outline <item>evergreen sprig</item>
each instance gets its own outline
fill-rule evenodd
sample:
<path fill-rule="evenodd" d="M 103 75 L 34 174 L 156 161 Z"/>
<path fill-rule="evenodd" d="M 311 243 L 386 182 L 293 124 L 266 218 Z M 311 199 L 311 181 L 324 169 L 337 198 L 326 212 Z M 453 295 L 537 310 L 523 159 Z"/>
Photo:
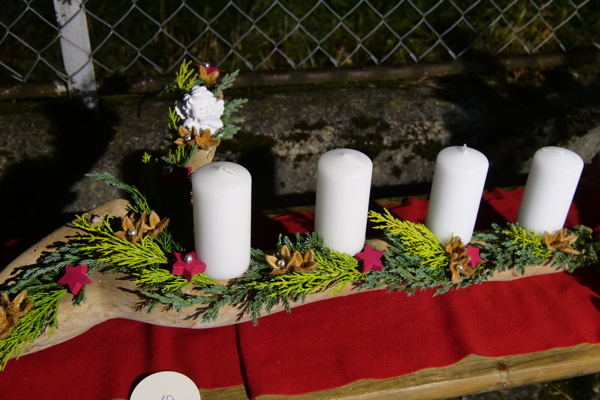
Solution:
<path fill-rule="evenodd" d="M 474 232 L 472 241 L 480 243 L 482 251 L 480 254 L 487 268 L 497 271 L 504 271 L 510 268 L 514 268 L 522 274 L 525 273 L 525 267 L 533 265 L 540 265 L 550 259 L 552 266 L 558 268 L 568 267 L 571 272 L 580 266 L 598 264 L 598 251 L 600 247 L 600 242 L 592 237 L 590 228 L 580 227 L 575 228 L 573 233 L 579 238 L 571 247 L 579 251 L 579 254 L 572 254 L 556 250 L 548 250 L 541 236 L 532 231 L 528 232 L 517 224 L 507 223 L 506 228 L 502 228 L 497 224 L 492 224 L 492 231 L 484 232 Z"/>
<path fill-rule="evenodd" d="M 139 278 L 133 281 L 135 283 L 151 289 L 161 289 L 158 291 L 165 293 L 175 293 L 179 291 L 184 287 L 190 284 L 201 287 L 217 284 L 217 282 L 202 273 L 193 275 L 191 282 L 182 276 L 178 275 L 174 275 L 168 270 L 155 266 L 142 269 L 133 274 Z"/>
<path fill-rule="evenodd" d="M 47 335 L 52 335 L 54 329 L 59 326 L 57 320 L 58 304 L 59 300 L 68 292 L 59 285 L 54 285 L 52 290 L 35 292 L 33 287 L 29 289 L 27 300 L 33 300 L 34 304 L 33 308 L 27 313 L 19 319 L 17 326 L 13 329 L 9 336 L 0 340 L 0 370 L 3 370 L 6 364 L 11 357 L 19 358 L 25 348 L 32 343 L 48 329 Z"/>
<path fill-rule="evenodd" d="M 138 278 L 132 282 L 141 286 L 153 289 L 160 288 L 162 292 L 169 293 L 178 291 L 185 286 L 189 284 L 189 281 L 182 276 L 174 275 L 169 271 L 156 266 L 153 267 L 145 268 L 134 273 Z"/>
<path fill-rule="evenodd" d="M 522 274 L 525 273 L 525 267 L 532 265 L 540 265 L 548 258 L 540 247 L 540 242 L 534 237 L 535 233 L 532 232 L 528 233 L 516 225 L 511 223 L 507 223 L 507 227 L 503 229 L 497 224 L 492 224 L 492 232 L 475 232 L 471 240 L 482 243 L 480 257 L 484 259 L 487 267 L 499 271 L 504 271 L 510 268 L 514 268 Z"/>
<path fill-rule="evenodd" d="M 143 291 L 139 293 L 151 300 L 147 305 L 147 312 L 150 313 L 157 305 L 162 304 L 166 309 L 173 308 L 178 312 L 185 308 L 205 302 L 205 299 L 199 296 L 189 295 L 184 295 L 169 293 L 162 293 Z"/>
<path fill-rule="evenodd" d="M 545 244 L 541 236 L 534 231 L 527 232 L 525 228 L 519 226 L 516 224 L 508 224 L 508 227 L 502 233 L 506 235 L 508 238 L 512 238 L 513 243 L 522 249 L 529 248 L 533 257 L 543 259 L 553 256 L 553 252 L 546 249 Z"/>
<path fill-rule="evenodd" d="M 167 259 L 164 253 L 153 239 L 149 237 L 143 237 L 138 243 L 133 243 L 115 236 L 110 224 L 111 216 L 107 216 L 101 223 L 95 224 L 87 219 L 87 214 L 83 214 L 76 219 L 73 223 L 74 226 L 85 231 L 88 234 L 75 237 L 75 239 L 85 244 L 81 249 L 98 255 L 97 261 L 103 263 L 122 268 L 116 270 L 112 269 L 111 272 L 122 272 L 128 269 L 132 269 L 154 264 L 162 264 L 167 263 Z"/>
<path fill-rule="evenodd" d="M 191 60 L 189 61 L 184 60 L 180 66 L 179 70 L 175 73 L 177 87 L 182 91 L 187 92 L 191 90 L 196 83 L 196 78 L 197 72 L 193 68 L 189 69 L 192 62 Z"/>
<path fill-rule="evenodd" d="M 178 129 L 180 125 L 181 119 L 181 118 L 176 111 L 174 107 L 170 107 L 169 109 L 168 122 L 167 127 L 168 125 L 169 133 L 169 139 L 174 140 L 178 139 Z"/>
<path fill-rule="evenodd" d="M 239 125 L 245 120 L 239 117 L 233 117 L 232 114 L 238 111 L 247 101 L 247 99 L 235 99 L 231 101 L 225 101 L 225 106 L 224 111 L 221 117 L 224 126 L 217 133 L 215 137 L 222 139 L 231 139 L 240 129 Z"/>
<path fill-rule="evenodd" d="M 192 146 L 180 146 L 170 147 L 167 152 L 168 156 L 166 157 L 164 156 L 160 158 L 167 163 L 173 165 L 180 167 L 186 167 L 190 163 L 191 159 L 196 152 L 200 150 L 199 145 L 194 145 Z"/>
<path fill-rule="evenodd" d="M 572 256 L 569 262 L 569 272 L 573 272 L 576 268 L 587 265 L 599 265 L 600 263 L 599 257 L 600 251 L 600 239 L 594 236 L 594 232 L 590 229 L 584 226 L 578 226 L 573 230 L 573 234 L 577 235 L 578 239 L 572 246 L 575 250 L 579 251 L 579 254 Z"/>
<path fill-rule="evenodd" d="M 409 254 L 421 257 L 423 260 L 423 264 L 430 268 L 442 268 L 447 266 L 449 261 L 446 253 L 439 238 L 422 224 L 418 224 L 407 221 L 402 221 L 392 216 L 388 209 L 384 209 L 384 215 L 371 210 L 368 215 L 369 219 L 375 223 L 382 224 L 373 228 L 378 229 L 382 229 L 391 234 L 397 235 L 400 242 L 405 245 L 406 250 Z"/>
<path fill-rule="evenodd" d="M 164 230 L 155 240 L 159 245 L 166 253 L 181 252 L 185 251 L 185 248 L 173 238 L 172 233 L 168 230 Z"/>
<path fill-rule="evenodd" d="M 213 93 L 215 97 L 219 97 L 222 92 L 228 89 L 233 86 L 234 82 L 237 77 L 239 73 L 239 69 L 225 75 L 221 80 L 217 86 L 213 91 Z"/>
<path fill-rule="evenodd" d="M 289 297 L 292 301 L 305 300 L 306 296 L 314 293 L 321 292 L 327 289 L 331 289 L 331 294 L 336 294 L 341 292 L 349 283 L 363 281 L 365 274 L 358 271 L 358 261 L 353 257 L 347 254 L 331 250 L 326 253 L 316 253 L 315 260 L 318 266 L 316 270 L 312 272 L 298 273 L 288 273 L 274 277 L 272 280 L 264 282 L 254 282 L 248 285 L 258 290 L 270 289 L 268 297 Z"/>
<path fill-rule="evenodd" d="M 144 212 L 144 211 L 150 214 L 151 210 L 144 195 L 134 186 L 129 185 L 119 180 L 111 174 L 105 172 L 101 174 L 94 172 L 85 175 L 92 178 L 103 182 L 108 185 L 121 189 L 125 191 L 131 196 L 133 203 L 131 207 L 132 210 L 140 214 Z"/>
<path fill-rule="evenodd" d="M 253 282 L 270 278 L 270 268 L 264 263 L 265 255 L 261 250 L 255 249 L 251 249 L 251 259 L 249 268 L 245 274 L 235 279 L 228 285 L 215 285 L 204 288 L 203 291 L 202 302 L 204 306 L 198 310 L 198 315 L 202 317 L 202 322 L 204 323 L 216 320 L 222 307 L 229 306 L 240 310 L 239 317 L 241 318 L 245 314 L 249 315 L 255 325 L 260 316 L 271 311 L 272 307 L 279 303 L 279 298 L 269 296 L 269 290 L 258 291 L 249 285 Z M 283 299 L 284 307 L 289 310 L 289 302 Z"/>

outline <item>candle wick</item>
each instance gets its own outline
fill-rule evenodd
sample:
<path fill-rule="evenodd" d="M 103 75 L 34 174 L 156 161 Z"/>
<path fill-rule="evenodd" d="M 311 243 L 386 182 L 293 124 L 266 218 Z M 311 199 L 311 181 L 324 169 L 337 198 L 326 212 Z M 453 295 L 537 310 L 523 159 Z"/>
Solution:
<path fill-rule="evenodd" d="M 228 168 L 224 167 L 220 167 L 220 170 L 227 173 L 234 175 L 235 175 L 235 171 L 232 170 Z"/>
<path fill-rule="evenodd" d="M 461 147 L 460 146 L 460 150 L 464 153 L 467 153 L 468 149 L 467 145 L 465 144 Z"/>
<path fill-rule="evenodd" d="M 547 147 L 545 147 L 540 149 L 542 150 L 540 151 L 545 152 L 562 153 L 563 153 L 563 150 L 559 148 Z"/>
<path fill-rule="evenodd" d="M 366 159 L 365 161 L 362 157 L 357 156 L 353 154 L 344 153 L 340 153 L 345 157 L 350 158 L 357 160 L 361 162 L 366 163 Z"/>

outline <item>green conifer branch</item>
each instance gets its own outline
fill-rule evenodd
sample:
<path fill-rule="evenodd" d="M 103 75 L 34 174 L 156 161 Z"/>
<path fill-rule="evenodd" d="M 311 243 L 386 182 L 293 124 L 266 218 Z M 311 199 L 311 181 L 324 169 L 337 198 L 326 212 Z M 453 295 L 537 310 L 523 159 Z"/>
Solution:
<path fill-rule="evenodd" d="M 133 283 L 141 285 L 144 287 L 155 288 L 160 288 L 162 292 L 175 292 L 180 290 L 185 286 L 189 284 L 189 281 L 182 276 L 174 275 L 171 272 L 161 268 L 155 267 L 145 268 L 134 274 L 138 279 L 134 280 Z"/>
<path fill-rule="evenodd" d="M 178 275 L 173 275 L 170 271 L 157 267 L 152 267 L 148 268 L 144 268 L 133 274 L 139 278 L 132 282 L 138 284 L 154 289 L 159 289 L 159 292 L 166 292 L 173 293 L 179 291 L 184 287 L 190 284 L 198 286 L 204 286 L 213 285 L 217 283 L 216 281 L 208 277 L 203 273 L 194 275 L 191 282 L 182 276 Z"/>
<path fill-rule="evenodd" d="M 508 224 L 508 228 L 502 231 L 507 237 L 512 239 L 513 243 L 522 249 L 529 247 L 531 252 L 534 257 L 545 258 L 553 257 L 552 256 L 554 252 L 546 249 L 545 244 L 541 236 L 534 231 L 527 232 L 526 228 L 520 227 L 516 224 Z"/>
<path fill-rule="evenodd" d="M 49 328 L 47 334 L 52 335 L 54 330 L 58 325 L 57 319 L 58 305 L 59 300 L 68 292 L 58 285 L 54 285 L 55 290 L 40 291 L 36 293 L 29 292 L 27 300 L 34 300 L 34 306 L 29 312 L 20 318 L 17 325 L 12 331 L 8 337 L 0 340 L 0 371 L 3 370 L 11 356 L 18 358 L 26 347 L 32 343 Z"/>
<path fill-rule="evenodd" d="M 186 92 L 190 90 L 195 84 L 195 79 L 194 75 L 196 74 L 196 70 L 188 68 L 192 63 L 191 59 L 190 61 L 183 60 L 183 61 L 179 69 L 175 74 L 177 87 L 181 90 Z"/>
<path fill-rule="evenodd" d="M 181 118 L 177 113 L 174 107 L 169 107 L 168 123 L 167 125 L 170 132 L 169 137 L 169 139 L 174 140 L 175 140 L 179 137 L 178 132 L 178 131 L 180 124 Z"/>
<path fill-rule="evenodd" d="M 115 236 L 109 222 L 111 218 L 108 217 L 99 224 L 94 224 L 86 218 L 88 214 L 83 214 L 76 219 L 73 223 L 74 226 L 87 232 L 87 235 L 77 236 L 75 239 L 85 243 L 81 250 L 93 252 L 99 256 L 96 261 L 121 267 L 134 268 L 139 268 L 146 265 L 167 263 L 167 259 L 164 253 L 151 237 L 143 237 L 138 243 L 133 243 Z"/>
<path fill-rule="evenodd" d="M 184 247 L 174 239 L 169 229 L 167 229 L 155 238 L 156 241 L 159 245 L 166 253 L 182 252 L 186 251 Z"/>
<path fill-rule="evenodd" d="M 131 196 L 133 203 L 132 210 L 140 214 L 145 211 L 150 214 L 151 210 L 147 203 L 146 199 L 138 189 L 134 186 L 129 185 L 122 182 L 112 175 L 106 172 L 101 174 L 95 172 L 85 175 L 97 180 L 102 181 L 106 184 L 121 189 L 125 191 Z"/>
<path fill-rule="evenodd" d="M 217 86 L 213 91 L 213 93 L 215 97 L 219 97 L 220 92 L 222 92 L 228 89 L 232 86 L 233 86 L 235 80 L 239 73 L 239 69 L 225 75 Z"/>
<path fill-rule="evenodd" d="M 168 149 L 168 157 L 162 157 L 162 160 L 168 163 L 181 167 L 186 167 L 189 163 L 193 155 L 200 149 L 196 144 L 192 146 L 173 146 Z"/>
<path fill-rule="evenodd" d="M 378 229 L 382 229 L 391 234 L 398 235 L 400 242 L 405 245 L 408 253 L 423 258 L 423 264 L 430 268 L 445 268 L 448 264 L 448 257 L 439 238 L 424 225 L 413 223 L 409 221 L 402 221 L 392 216 L 388 209 L 384 209 L 384 215 L 371 210 L 368 215 L 369 219 L 373 222 L 382 224 L 373 228 Z"/>
<path fill-rule="evenodd" d="M 358 261 L 350 255 L 330 250 L 329 254 L 316 253 L 315 261 L 318 265 L 317 269 L 312 272 L 298 273 L 289 273 L 277 276 L 273 279 L 269 281 L 263 282 L 256 281 L 248 283 L 248 287 L 258 290 L 270 289 L 269 297 L 291 297 L 294 301 L 297 299 L 303 299 L 308 295 L 331 288 L 331 294 L 336 294 L 340 292 L 350 283 L 364 280 L 365 274 L 358 271 Z"/>
<path fill-rule="evenodd" d="M 194 274 L 192 278 L 191 284 L 204 287 L 217 284 L 217 281 L 209 277 L 204 273 L 200 273 L 198 274 Z"/>
<path fill-rule="evenodd" d="M 147 311 L 151 312 L 158 301 L 158 303 L 163 305 L 167 308 L 173 307 L 178 312 L 185 308 L 195 305 L 204 303 L 205 299 L 199 296 L 181 295 L 174 294 L 170 293 L 164 293 L 164 294 L 153 292 L 146 292 L 141 292 L 141 294 L 157 302 L 153 302 L 151 307 L 148 307 Z"/>
<path fill-rule="evenodd" d="M 238 111 L 247 101 L 247 99 L 235 99 L 231 101 L 225 101 L 225 106 L 224 111 L 221 117 L 224 127 L 218 131 L 215 137 L 222 139 L 230 139 L 240 130 L 239 126 L 245 119 L 237 117 L 232 117 L 232 114 Z"/>

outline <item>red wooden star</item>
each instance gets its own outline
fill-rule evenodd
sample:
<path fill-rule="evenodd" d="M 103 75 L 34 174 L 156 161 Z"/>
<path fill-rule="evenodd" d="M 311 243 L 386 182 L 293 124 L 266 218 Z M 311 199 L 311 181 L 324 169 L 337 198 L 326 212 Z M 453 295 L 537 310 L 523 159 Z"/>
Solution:
<path fill-rule="evenodd" d="M 483 262 L 479 254 L 480 252 L 480 248 L 468 245 L 466 246 L 467 250 L 464 256 L 466 256 L 470 257 L 470 262 L 469 260 L 468 266 L 473 268 L 474 267 L 482 263 Z"/>
<path fill-rule="evenodd" d="M 87 277 L 88 265 L 78 265 L 74 267 L 68 264 L 65 268 L 65 274 L 58 282 L 59 284 L 68 286 L 70 291 L 73 295 L 77 295 L 83 286 L 84 285 L 90 284 L 93 282 Z"/>
<path fill-rule="evenodd" d="M 385 251 L 378 251 L 374 250 L 371 246 L 367 244 L 362 252 L 358 253 L 353 257 L 358 260 L 362 267 L 362 272 L 365 273 L 371 269 L 379 271 L 383 268 L 381 258 Z"/>
<path fill-rule="evenodd" d="M 204 272 L 206 268 L 206 264 L 197 259 L 195 252 L 189 253 L 182 258 L 182 254 L 180 253 L 174 252 L 174 254 L 176 261 L 173 265 L 172 274 L 177 275 L 183 275 L 190 282 L 195 274 Z"/>

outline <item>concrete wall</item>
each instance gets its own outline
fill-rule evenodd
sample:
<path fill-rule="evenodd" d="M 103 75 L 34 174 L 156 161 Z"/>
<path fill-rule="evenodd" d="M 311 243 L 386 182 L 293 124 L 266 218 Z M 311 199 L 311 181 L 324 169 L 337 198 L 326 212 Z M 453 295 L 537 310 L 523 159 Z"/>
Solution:
<path fill-rule="evenodd" d="M 322 153 L 332 148 L 349 147 L 364 151 L 374 161 L 373 198 L 427 193 L 437 152 L 446 146 L 466 144 L 483 152 L 491 160 L 487 187 L 519 185 L 524 183 L 532 155 L 537 149 L 546 145 L 560 145 L 576 150 L 588 163 L 600 149 L 600 85 L 596 77 L 556 71 L 500 78 L 454 76 L 410 84 L 401 82 L 338 88 L 254 89 L 236 94 L 250 99 L 241 114 L 246 120 L 236 138 L 221 144 L 216 159 L 239 162 L 253 173 L 255 207 L 261 209 L 313 203 L 317 160 Z M 167 109 L 173 101 L 153 100 L 126 102 L 106 98 L 99 112 L 91 112 L 80 106 L 57 100 L 32 104 L 5 104 L 0 117 L 0 198 L 6 230 L 15 233 L 28 230 L 24 218 L 51 232 L 59 223 L 71 219 L 73 213 L 80 213 L 121 195 L 116 189 L 84 177 L 89 171 L 107 172 L 134 183 L 140 158 L 145 150 L 157 155 L 165 145 Z"/>

